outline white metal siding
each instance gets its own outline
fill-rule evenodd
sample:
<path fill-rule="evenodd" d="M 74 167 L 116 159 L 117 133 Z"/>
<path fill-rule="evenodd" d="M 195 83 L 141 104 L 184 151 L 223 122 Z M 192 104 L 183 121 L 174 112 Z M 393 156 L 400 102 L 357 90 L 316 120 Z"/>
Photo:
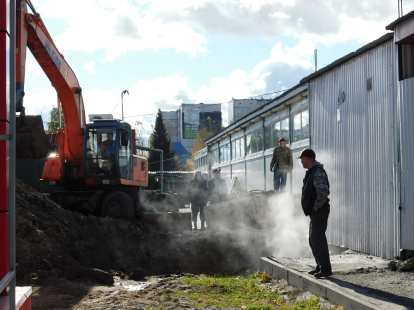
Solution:
<path fill-rule="evenodd" d="M 368 51 L 311 80 L 309 100 L 310 108 L 311 146 L 316 152 L 317 160 L 324 164 L 330 181 L 331 189 L 331 211 L 327 235 L 329 242 L 334 245 L 343 246 L 359 251 L 386 258 L 393 258 L 398 252 L 398 207 L 396 191 L 396 127 L 395 123 L 396 107 L 396 82 L 394 66 L 394 50 L 392 39 L 375 48 Z M 338 105 L 338 96 L 340 92 L 345 92 L 345 101 Z M 372 90 L 367 91 L 367 79 L 372 77 Z M 337 121 L 337 108 L 340 108 L 340 122 Z"/>
<path fill-rule="evenodd" d="M 402 248 L 405 249 L 414 250 L 414 134 L 414 78 L 410 78 L 399 82 L 399 100 L 401 112 L 401 194 L 402 208 L 401 212 Z"/>

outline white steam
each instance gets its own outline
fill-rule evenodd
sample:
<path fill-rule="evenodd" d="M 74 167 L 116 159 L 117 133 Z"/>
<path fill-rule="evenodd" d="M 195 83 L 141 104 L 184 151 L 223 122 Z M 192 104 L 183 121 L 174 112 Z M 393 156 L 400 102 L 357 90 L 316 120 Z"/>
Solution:
<path fill-rule="evenodd" d="M 294 194 L 287 194 L 282 193 L 271 196 L 268 200 L 267 211 L 268 209 L 267 215 L 272 226 L 271 233 L 267 240 L 268 246 L 272 251 L 272 256 L 281 257 L 297 257 L 312 256 L 308 242 L 309 226 L 309 217 L 306 217 L 302 211 L 300 203 L 300 195 Z"/>

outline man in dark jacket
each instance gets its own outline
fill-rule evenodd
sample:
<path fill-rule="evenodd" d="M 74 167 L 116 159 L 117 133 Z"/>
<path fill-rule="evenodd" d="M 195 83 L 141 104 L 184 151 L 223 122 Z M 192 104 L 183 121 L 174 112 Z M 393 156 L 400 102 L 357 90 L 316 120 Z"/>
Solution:
<path fill-rule="evenodd" d="M 274 190 L 279 191 L 285 190 L 287 177 L 287 172 L 291 173 L 293 168 L 293 163 L 292 150 L 286 146 L 286 142 L 284 138 L 279 138 L 279 146 L 274 148 L 272 159 L 270 165 L 270 171 L 274 173 L 274 181 L 273 179 L 274 186 Z"/>
<path fill-rule="evenodd" d="M 217 168 L 213 170 L 213 178 L 211 178 L 208 182 L 206 187 L 207 193 L 207 201 L 210 201 L 211 204 L 222 202 L 228 200 L 228 193 L 227 188 L 226 181 L 220 177 L 221 168 Z"/>
<path fill-rule="evenodd" d="M 305 215 L 310 217 L 309 236 L 309 243 L 316 262 L 316 266 L 315 270 L 308 272 L 318 278 L 332 276 L 332 271 L 329 254 L 328 245 L 325 233 L 326 232 L 330 210 L 329 200 L 328 195 L 330 194 L 329 187 L 329 183 L 327 175 L 321 164 L 315 160 L 316 156 L 314 151 L 310 149 L 304 149 L 299 157 L 303 166 L 307 171 L 303 182 L 301 203 Z"/>
<path fill-rule="evenodd" d="M 198 213 L 200 213 L 201 227 L 202 230 L 205 229 L 205 219 L 204 208 L 206 201 L 205 190 L 207 181 L 202 176 L 200 171 L 195 171 L 194 178 L 190 181 L 187 192 L 187 196 L 191 204 L 192 218 L 194 225 L 194 229 L 197 230 L 197 219 Z"/>

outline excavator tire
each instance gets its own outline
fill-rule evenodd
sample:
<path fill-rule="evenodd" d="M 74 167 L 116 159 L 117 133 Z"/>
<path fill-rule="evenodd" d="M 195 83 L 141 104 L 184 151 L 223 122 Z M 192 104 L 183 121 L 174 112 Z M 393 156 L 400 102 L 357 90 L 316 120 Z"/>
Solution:
<path fill-rule="evenodd" d="M 116 219 L 122 219 L 131 220 L 134 218 L 135 214 L 134 204 L 132 198 L 125 192 L 116 191 L 112 192 L 104 199 L 101 214 L 104 217 L 108 217 Z"/>

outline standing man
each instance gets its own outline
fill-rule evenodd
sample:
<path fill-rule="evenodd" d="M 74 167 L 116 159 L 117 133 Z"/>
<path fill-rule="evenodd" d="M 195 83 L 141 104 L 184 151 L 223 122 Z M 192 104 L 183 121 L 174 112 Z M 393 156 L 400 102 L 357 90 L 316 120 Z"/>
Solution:
<path fill-rule="evenodd" d="M 286 146 L 286 142 L 284 138 L 279 138 L 279 146 L 274 148 L 273 155 L 270 165 L 270 171 L 274 173 L 274 190 L 279 191 L 284 191 L 286 186 L 287 172 L 291 173 L 293 168 L 293 164 L 292 151 L 289 147 Z"/>
<path fill-rule="evenodd" d="M 207 191 L 207 201 L 210 201 L 211 204 L 221 202 L 228 200 L 228 195 L 227 186 L 225 180 L 220 177 L 221 168 L 216 168 L 212 171 L 213 173 L 213 178 L 210 179 L 207 183 L 206 189 Z"/>
<path fill-rule="evenodd" d="M 193 180 L 190 181 L 187 192 L 187 196 L 191 204 L 192 220 L 194 224 L 194 229 L 197 230 L 197 219 L 198 213 L 200 213 L 201 229 L 204 230 L 205 228 L 205 213 L 204 215 L 205 197 L 206 181 L 202 175 L 200 171 L 196 171 Z"/>
<path fill-rule="evenodd" d="M 305 215 L 310 217 L 309 236 L 309 243 L 316 262 L 316 267 L 314 271 L 307 272 L 317 278 L 332 276 L 332 271 L 329 254 L 328 245 L 325 233 L 326 232 L 330 210 L 329 200 L 328 195 L 330 194 L 328 178 L 322 164 L 315 160 L 316 156 L 314 151 L 310 149 L 304 149 L 299 157 L 304 168 L 308 169 L 304 178 L 303 182 L 301 204 Z"/>

